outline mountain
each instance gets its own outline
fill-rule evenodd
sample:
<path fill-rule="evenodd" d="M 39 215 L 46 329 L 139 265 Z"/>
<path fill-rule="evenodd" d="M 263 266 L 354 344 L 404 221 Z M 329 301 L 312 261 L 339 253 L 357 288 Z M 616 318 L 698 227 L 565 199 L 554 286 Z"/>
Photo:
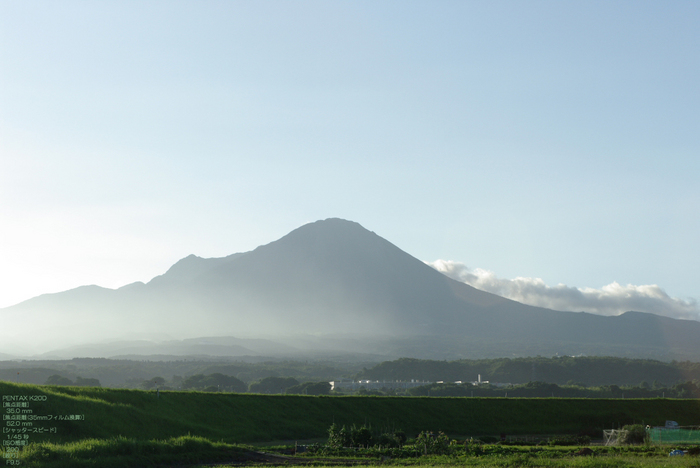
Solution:
<path fill-rule="evenodd" d="M 162 342 L 208 336 L 226 336 L 268 338 L 280 344 L 296 347 L 301 339 L 306 347 L 420 357 L 477 357 L 481 355 L 520 355 L 524 352 L 547 354 L 604 354 L 663 357 L 700 358 L 700 322 L 676 320 L 644 313 L 627 313 L 617 317 L 555 311 L 526 305 L 479 290 L 448 278 L 357 223 L 339 219 L 329 219 L 304 225 L 276 241 L 250 251 L 219 258 L 186 257 L 147 284 L 134 283 L 116 290 L 91 286 L 40 296 L 0 311 L 2 352 L 16 354 L 24 347 L 44 350 L 107 341 L 151 339 Z"/>

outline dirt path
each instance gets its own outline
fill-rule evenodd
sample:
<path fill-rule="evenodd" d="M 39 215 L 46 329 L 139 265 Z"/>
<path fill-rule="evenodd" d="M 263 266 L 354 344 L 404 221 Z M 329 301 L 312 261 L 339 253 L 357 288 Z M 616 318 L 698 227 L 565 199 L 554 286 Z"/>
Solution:
<path fill-rule="evenodd" d="M 369 459 L 335 458 L 317 458 L 298 456 L 291 456 L 275 454 L 271 454 L 263 452 L 250 452 L 247 454 L 252 464 L 263 464 L 275 466 L 280 465 L 322 465 L 345 466 L 354 466 L 376 464 L 380 461 Z"/>
<path fill-rule="evenodd" d="M 163 468 L 213 467 L 240 466 L 313 466 L 317 465 L 332 466 L 359 466 L 380 464 L 380 460 L 372 459 L 332 458 L 317 458 L 297 456 L 291 456 L 254 451 L 250 451 L 243 454 L 239 453 L 233 454 L 230 460 L 207 464 L 179 465 L 160 466 Z"/>

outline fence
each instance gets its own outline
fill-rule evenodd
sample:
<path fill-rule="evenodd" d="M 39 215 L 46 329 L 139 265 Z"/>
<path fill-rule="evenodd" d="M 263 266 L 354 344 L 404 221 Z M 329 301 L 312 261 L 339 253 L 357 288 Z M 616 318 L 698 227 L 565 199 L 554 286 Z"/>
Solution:
<path fill-rule="evenodd" d="M 700 426 L 682 427 L 677 429 L 653 428 L 648 429 L 648 433 L 651 443 L 659 444 L 676 443 L 695 443 L 700 444 Z"/>

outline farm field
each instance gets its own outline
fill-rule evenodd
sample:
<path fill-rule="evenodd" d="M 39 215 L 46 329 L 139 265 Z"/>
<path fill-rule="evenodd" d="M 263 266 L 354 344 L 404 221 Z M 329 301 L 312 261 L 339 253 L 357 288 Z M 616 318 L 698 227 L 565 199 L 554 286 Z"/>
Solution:
<path fill-rule="evenodd" d="M 189 392 L 163 392 L 85 387 L 41 386 L 0 382 L 1 397 L 35 397 L 30 407 L 32 416 L 53 415 L 51 423 L 41 420 L 32 424 L 54 428 L 52 432 L 31 434 L 28 445 L 19 451 L 21 466 L 52 467 L 73 466 L 170 466 L 174 464 L 194 466 L 198 463 L 249 464 L 378 464 L 384 456 L 383 464 L 401 465 L 532 466 L 699 466 L 696 456 L 668 457 L 669 447 L 649 447 L 644 452 L 598 446 L 594 457 L 572 457 L 578 447 L 528 447 L 485 445 L 481 453 L 469 453 L 464 440 L 486 436 L 540 434 L 562 437 L 583 434 L 593 436 L 605 429 L 630 424 L 662 425 L 666 419 L 676 420 L 682 425 L 696 424 L 700 419 L 700 401 L 686 399 L 614 400 L 596 399 L 458 398 L 269 395 Z M 456 441 L 448 454 L 417 458 L 418 452 L 406 457 L 393 452 L 326 453 L 319 451 L 271 462 L 255 453 L 276 449 L 262 445 L 285 440 L 287 450 L 298 440 L 326 441 L 331 424 L 342 426 L 366 426 L 376 433 L 403 431 L 410 440 L 426 430 Z"/>

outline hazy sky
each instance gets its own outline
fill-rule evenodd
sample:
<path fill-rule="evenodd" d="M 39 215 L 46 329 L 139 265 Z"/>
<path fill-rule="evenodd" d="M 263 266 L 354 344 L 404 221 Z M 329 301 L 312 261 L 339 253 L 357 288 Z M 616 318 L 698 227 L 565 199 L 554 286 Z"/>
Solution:
<path fill-rule="evenodd" d="M 152 279 L 188 253 L 210 258 L 245 251 L 278 238 L 304 223 L 334 216 L 354 220 L 418 258 L 509 281 L 519 277 L 549 289 L 602 291 L 617 284 L 624 293 L 652 286 L 698 313 L 700 265 L 700 2 L 424 1 L 195 1 L 4 1 L 0 3 L 0 308 L 38 295 L 90 284 L 112 287 Z"/>

